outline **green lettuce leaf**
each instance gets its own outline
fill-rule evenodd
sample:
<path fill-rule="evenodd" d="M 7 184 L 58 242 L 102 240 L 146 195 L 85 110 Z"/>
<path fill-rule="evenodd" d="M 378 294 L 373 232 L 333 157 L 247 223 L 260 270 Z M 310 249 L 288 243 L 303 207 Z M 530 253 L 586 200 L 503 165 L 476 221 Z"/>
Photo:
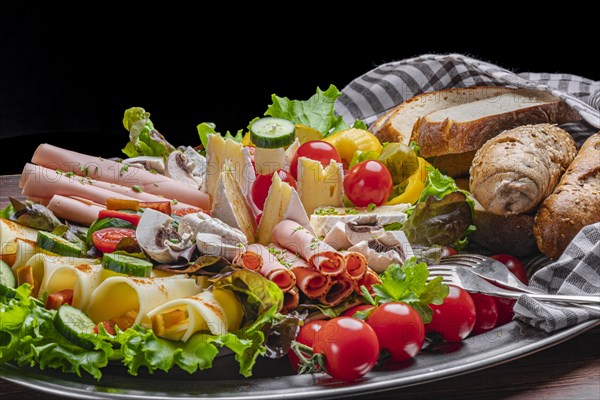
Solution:
<path fill-rule="evenodd" d="M 216 124 L 209 122 L 204 122 L 197 125 L 197 129 L 201 143 L 205 151 L 207 147 L 208 141 L 209 136 L 213 134 L 219 135 L 220 133 L 216 131 Z M 228 130 L 224 136 L 227 139 L 231 139 L 236 142 L 241 143 L 243 138 L 243 129 L 239 129 L 234 137 Z"/>
<path fill-rule="evenodd" d="M 10 204 L 9 203 L 6 207 L 0 210 L 0 218 L 6 219 L 10 219 L 16 212 L 16 211 L 12 205 Z"/>
<path fill-rule="evenodd" d="M 286 119 L 296 124 L 302 124 L 313 128 L 321 132 L 324 137 L 341 130 L 348 128 L 341 116 L 336 116 L 334 105 L 336 99 L 341 96 L 341 92 L 333 85 L 330 85 L 328 89 L 323 91 L 318 87 L 315 95 L 306 100 L 291 100 L 286 97 L 280 97 L 274 94 L 272 96 L 272 103 L 268 108 L 264 115 Z"/>
<path fill-rule="evenodd" d="M 372 150 L 370 151 L 365 151 L 357 150 L 354 154 L 350 163 L 349 168 L 351 168 L 355 165 L 361 162 L 368 160 L 376 160 L 378 159 L 380 154 L 377 152 Z"/>
<path fill-rule="evenodd" d="M 426 180 L 425 187 L 421 194 L 418 202 L 423 202 L 430 196 L 434 196 L 441 200 L 447 195 L 455 192 L 459 192 L 464 194 L 468 203 L 472 211 L 474 208 L 474 203 L 470 193 L 459 188 L 453 178 L 450 177 L 441 173 L 438 169 L 428 166 L 427 169 L 428 174 Z"/>
<path fill-rule="evenodd" d="M 427 283 L 429 272 L 425 263 L 417 263 L 415 256 L 406 261 L 403 265 L 395 264 L 391 264 L 381 276 L 381 284 L 372 285 L 375 293 L 374 301 L 378 304 L 395 301 L 405 302 L 411 305 L 420 315 L 425 323 L 430 323 L 433 312 L 428 304 L 442 304 L 444 299 L 448 294 L 448 286 L 442 283 L 442 277 L 437 277 Z"/>
<path fill-rule="evenodd" d="M 133 107 L 126 110 L 124 114 L 123 123 L 124 127 L 129 131 L 130 140 L 122 151 L 129 157 L 146 156 L 160 156 L 167 157 L 175 148 L 155 128 L 150 118 L 150 114 L 140 107 Z"/>

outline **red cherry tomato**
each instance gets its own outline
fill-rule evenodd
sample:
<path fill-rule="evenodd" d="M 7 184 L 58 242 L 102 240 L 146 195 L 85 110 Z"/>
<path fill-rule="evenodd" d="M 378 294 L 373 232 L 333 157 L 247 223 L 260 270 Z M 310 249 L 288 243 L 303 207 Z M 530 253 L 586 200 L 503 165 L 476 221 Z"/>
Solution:
<path fill-rule="evenodd" d="M 440 333 L 445 341 L 450 342 L 457 342 L 466 338 L 471 332 L 475 324 L 476 316 L 476 310 L 474 302 L 468 292 L 461 288 L 453 285 L 449 285 L 449 294 L 444 300 L 443 304 L 439 305 L 429 304 L 433 311 L 432 321 L 425 326 L 427 332 L 435 332 Z"/>
<path fill-rule="evenodd" d="M 128 222 L 137 227 L 141 218 L 140 214 L 135 213 L 131 213 L 114 210 L 103 210 L 105 209 L 99 211 L 98 215 L 98 219 L 109 218 L 116 218 L 124 220 Z"/>
<path fill-rule="evenodd" d="M 366 322 L 350 317 L 338 317 L 329 321 L 322 327 L 317 336 L 314 345 L 314 353 L 324 354 L 326 372 L 334 378 L 343 381 L 352 381 L 360 378 L 370 371 L 376 364 L 379 354 L 379 346 L 377 336 L 374 330 Z"/>
<path fill-rule="evenodd" d="M 266 200 L 269 190 L 272 184 L 273 174 L 266 174 L 264 175 L 257 175 L 256 179 L 253 184 L 251 192 L 252 199 L 257 207 L 262 211 Z M 287 182 L 291 186 L 295 188 L 297 187 L 296 181 L 289 172 L 280 169 L 274 172 L 278 174 L 282 181 Z"/>
<path fill-rule="evenodd" d="M 343 182 L 344 190 L 349 200 L 355 205 L 359 207 L 365 207 L 372 203 L 379 206 L 386 202 L 392 189 L 392 178 L 390 173 L 382 163 L 374 160 L 368 160 L 357 164 L 350 169 L 345 177 Z"/>
<path fill-rule="evenodd" d="M 354 315 L 358 312 L 362 312 L 367 311 L 374 308 L 374 306 L 366 304 L 362 304 L 351 308 L 346 311 L 341 315 L 343 316 L 354 317 Z"/>
<path fill-rule="evenodd" d="M 328 321 L 326 320 L 317 320 L 306 323 L 300 329 L 298 334 L 295 340 L 302 344 L 312 348 L 314 343 L 315 337 L 324 324 Z M 298 357 L 293 350 L 289 350 L 288 357 L 290 362 L 293 368 L 297 371 L 300 365 L 300 361 Z"/>
<path fill-rule="evenodd" d="M 520 281 L 527 285 L 529 281 L 524 267 L 520 261 L 515 257 L 510 255 L 504 254 L 490 256 L 506 265 L 510 272 L 514 274 Z"/>
<path fill-rule="evenodd" d="M 494 298 L 497 307 L 498 315 L 496 326 L 500 326 L 508 323 L 512 321 L 514 314 L 513 308 L 516 301 L 517 300 L 495 297 Z"/>
<path fill-rule="evenodd" d="M 329 165 L 331 160 L 335 160 L 337 162 L 342 162 L 339 154 L 335 147 L 329 143 L 322 141 L 310 141 L 301 145 L 296 152 L 290 164 L 290 172 L 295 179 L 298 179 L 298 157 L 304 157 L 318 161 L 325 167 Z"/>
<path fill-rule="evenodd" d="M 441 257 L 445 257 L 453 255 L 457 255 L 458 253 L 456 250 L 450 247 L 446 246 L 442 246 L 441 249 Z"/>
<path fill-rule="evenodd" d="M 412 307 L 405 303 L 397 302 L 389 302 L 377 307 L 369 316 L 366 321 L 373 329 L 377 336 L 381 350 L 386 349 L 391 355 L 391 361 L 396 362 L 407 360 L 415 357 L 420 351 L 424 341 L 425 335 L 425 328 L 422 320 L 420 316 Z"/>
<path fill-rule="evenodd" d="M 135 231 L 136 230 L 124 228 L 106 228 L 97 231 L 93 233 L 92 237 L 95 247 L 99 250 L 104 253 L 110 253 L 115 251 L 117 246 L 122 239 L 127 238 L 136 238 Z"/>
<path fill-rule="evenodd" d="M 472 333 L 476 335 L 489 331 L 495 327 L 498 319 L 498 309 L 494 298 L 488 295 L 471 293 L 470 295 L 476 307 L 476 321 Z"/>

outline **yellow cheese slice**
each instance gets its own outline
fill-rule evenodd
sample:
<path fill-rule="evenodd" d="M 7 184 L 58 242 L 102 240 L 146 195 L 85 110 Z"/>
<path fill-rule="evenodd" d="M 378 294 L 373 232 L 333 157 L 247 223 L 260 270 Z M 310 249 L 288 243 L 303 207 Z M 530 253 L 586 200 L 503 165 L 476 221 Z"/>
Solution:
<path fill-rule="evenodd" d="M 16 239 L 18 238 L 36 242 L 37 238 L 37 230 L 24 226 L 12 221 L 0 218 L 0 255 L 14 254 L 17 253 L 17 248 Z"/>
<path fill-rule="evenodd" d="M 341 164 L 331 160 L 330 164 L 325 168 L 317 161 L 303 157 L 298 158 L 298 176 L 297 185 L 300 198 L 307 214 L 311 215 L 316 208 L 322 206 L 327 206 L 338 207 L 343 206 L 343 168 Z"/>

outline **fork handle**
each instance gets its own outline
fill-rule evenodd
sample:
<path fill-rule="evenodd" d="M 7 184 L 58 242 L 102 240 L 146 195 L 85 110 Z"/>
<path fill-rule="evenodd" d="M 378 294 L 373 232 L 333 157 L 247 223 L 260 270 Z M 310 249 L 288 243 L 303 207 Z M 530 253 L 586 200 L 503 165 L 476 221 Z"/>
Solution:
<path fill-rule="evenodd" d="M 525 294 L 530 297 L 534 299 L 542 301 L 559 302 L 568 302 L 576 304 L 587 304 L 600 305 L 600 296 L 590 295 L 554 295 L 548 294 L 526 293 L 508 293 L 504 294 L 500 297 L 508 297 L 518 299 L 521 295 Z"/>

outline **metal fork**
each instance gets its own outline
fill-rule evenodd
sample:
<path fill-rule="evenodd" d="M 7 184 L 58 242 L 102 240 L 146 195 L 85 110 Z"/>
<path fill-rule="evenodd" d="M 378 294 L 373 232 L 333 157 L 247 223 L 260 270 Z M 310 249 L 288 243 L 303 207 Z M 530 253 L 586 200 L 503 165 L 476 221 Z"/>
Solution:
<path fill-rule="evenodd" d="M 525 293 L 505 289 L 495 286 L 473 273 L 472 269 L 463 266 L 441 265 L 429 265 L 430 277 L 442 276 L 444 283 L 451 284 L 459 286 L 472 293 L 480 293 L 498 297 L 517 299 Z M 539 293 L 527 293 L 529 297 L 542 301 L 556 302 L 600 306 L 600 296 L 555 295 Z"/>

